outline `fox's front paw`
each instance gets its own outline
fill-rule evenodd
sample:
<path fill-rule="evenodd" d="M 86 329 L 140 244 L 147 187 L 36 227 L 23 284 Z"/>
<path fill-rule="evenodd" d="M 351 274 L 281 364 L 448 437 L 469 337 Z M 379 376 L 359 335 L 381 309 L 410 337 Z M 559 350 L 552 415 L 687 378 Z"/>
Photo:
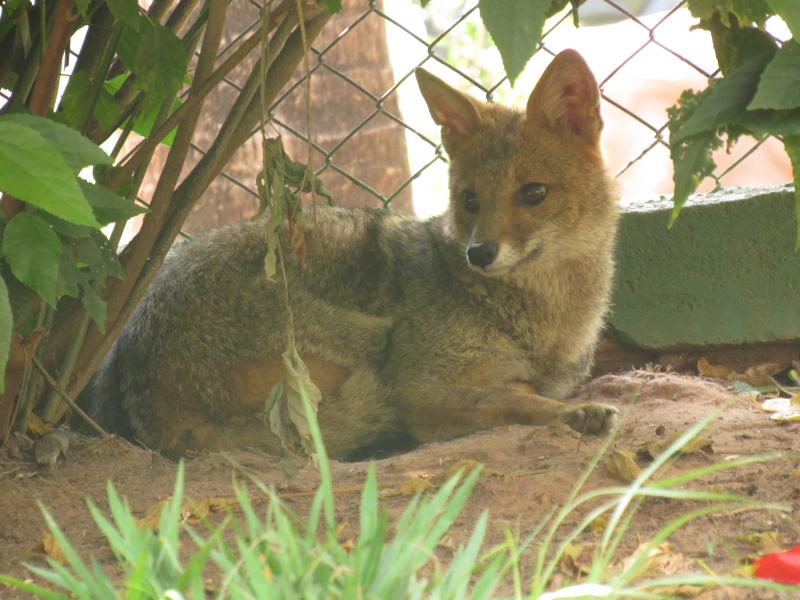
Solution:
<path fill-rule="evenodd" d="M 564 422 L 578 432 L 587 434 L 600 435 L 607 433 L 616 421 L 618 411 L 615 407 L 602 404 L 584 404 L 574 408 L 568 409 L 564 416 Z"/>

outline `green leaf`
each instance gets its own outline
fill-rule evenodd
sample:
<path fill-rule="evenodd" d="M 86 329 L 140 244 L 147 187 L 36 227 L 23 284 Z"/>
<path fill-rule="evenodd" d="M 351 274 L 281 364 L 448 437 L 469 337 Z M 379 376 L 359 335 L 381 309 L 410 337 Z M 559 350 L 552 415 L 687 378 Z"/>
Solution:
<path fill-rule="evenodd" d="M 785 137 L 783 140 L 785 150 L 789 156 L 793 170 L 793 179 L 795 195 L 795 208 L 794 213 L 796 228 L 795 252 L 800 252 L 800 135 L 797 136 Z"/>
<path fill-rule="evenodd" d="M 101 265 L 99 266 L 104 274 L 120 279 L 124 277 L 124 272 L 121 265 L 115 248 L 110 243 L 108 239 L 99 231 L 93 231 L 92 237 L 100 250 L 101 260 Z"/>
<path fill-rule="evenodd" d="M 141 39 L 141 35 L 138 27 L 130 27 L 126 26 L 123 30 L 117 50 L 117 54 L 121 62 L 128 70 L 133 71 L 135 67 L 137 53 Z M 123 74 L 117 76 L 111 80 L 119 79 L 123 81 L 128 78 L 128 74 Z M 150 24 L 145 21 L 145 27 Z"/>
<path fill-rule="evenodd" d="M 62 296 L 78 297 L 80 290 L 80 284 L 87 281 L 89 277 L 88 273 L 82 271 L 78 268 L 74 254 L 74 249 L 68 244 L 66 250 L 62 255 L 59 266 L 59 291 Z"/>
<path fill-rule="evenodd" d="M 703 20 L 698 27 L 708 30 L 711 34 L 715 52 L 721 72 L 726 77 L 738 66 L 755 56 L 765 53 L 774 55 L 778 48 L 776 41 L 766 32 L 753 27 L 741 27 L 736 21 L 727 26 L 722 24 L 718 16 L 708 20 Z"/>
<path fill-rule="evenodd" d="M 755 96 L 748 106 L 748 109 L 790 109 L 800 107 L 800 45 L 794 41 L 790 41 L 781 48 L 763 71 Z"/>
<path fill-rule="evenodd" d="M 681 129 L 692 119 L 699 108 L 707 102 L 712 90 L 707 89 L 699 94 L 689 90 L 684 91 L 675 107 L 668 109 L 670 137 L 670 152 L 673 163 L 673 179 L 674 183 L 673 208 L 668 227 L 672 226 L 677 218 L 683 205 L 702 179 L 712 173 L 715 167 L 712 157 L 712 151 L 720 147 L 722 143 L 715 130 L 707 132 L 679 141 L 673 132 Z"/>
<path fill-rule="evenodd" d="M 133 126 L 133 131 L 144 137 L 149 137 L 154 128 L 156 119 L 160 110 L 160 106 L 154 106 L 153 108 L 141 113 L 136 119 Z M 177 125 L 161 140 L 161 143 L 170 147 L 174 140 L 177 130 Z M 176 98 L 170 111 L 170 115 L 176 111 L 183 103 Z"/>
<path fill-rule="evenodd" d="M 77 8 L 81 16 L 85 19 L 87 18 L 87 11 L 89 7 L 90 0 L 75 0 L 74 4 Z"/>
<path fill-rule="evenodd" d="M 90 206 L 80 189 L 71 169 L 60 152 L 36 130 L 18 123 L 11 122 L 0 116 L 0 138 L 3 142 L 0 146 L 0 190 L 53 214 L 71 223 L 99 228 L 100 226 L 95 219 Z"/>
<path fill-rule="evenodd" d="M 743 127 L 754 137 L 759 138 L 769 134 L 778 135 L 800 135 L 800 108 L 791 110 L 763 110 L 743 111 L 729 119 L 729 124 Z"/>
<path fill-rule="evenodd" d="M 741 64 L 723 79 L 717 80 L 711 84 L 688 120 L 671 137 L 671 142 L 679 142 L 697 134 L 713 131 L 726 124 L 729 119 L 744 110 L 752 98 L 756 90 L 759 75 L 770 58 L 769 54 L 760 54 Z"/>
<path fill-rule="evenodd" d="M 44 220 L 59 234 L 65 238 L 78 239 L 84 238 L 89 236 L 91 232 L 96 230 L 84 225 L 75 225 L 46 212 L 41 212 L 38 216 Z"/>
<path fill-rule="evenodd" d="M 16 278 L 33 290 L 49 304 L 56 307 L 59 261 L 63 248 L 58 236 L 48 224 L 37 216 L 30 213 L 18 213 L 8 223 L 5 229 L 3 240 L 3 254 Z"/>
<path fill-rule="evenodd" d="M 9 355 L 12 331 L 13 327 L 13 320 L 7 287 L 4 278 L 0 275 L 0 393 L 4 393 L 4 379 L 5 369 Z"/>
<path fill-rule="evenodd" d="M 342 4 L 341 0 L 324 0 L 324 4 L 327 10 L 330 14 L 334 14 L 340 12 L 342 8 Z"/>
<path fill-rule="evenodd" d="M 76 129 L 80 124 L 92 95 L 92 83 L 86 71 L 79 71 L 72 74 L 68 85 L 61 102 L 60 111 L 54 115 L 55 120 Z M 107 129 L 113 127 L 118 121 L 120 114 L 120 107 L 115 99 L 104 86 L 100 91 L 93 112 L 93 116 L 101 127 Z"/>
<path fill-rule="evenodd" d="M 732 17 L 734 17 L 743 25 L 754 24 L 763 25 L 766 20 L 772 13 L 766 0 L 689 0 L 689 9 L 695 17 L 702 19 L 710 19 L 716 11 L 725 26 L 730 26 Z"/>
<path fill-rule="evenodd" d="M 102 149 L 74 129 L 51 119 L 26 114 L 16 113 L 2 117 L 2 121 L 14 123 L 28 127 L 35 130 L 56 148 L 60 151 L 69 166 L 74 170 L 90 165 L 103 164 L 111 164 L 112 160 Z"/>
<path fill-rule="evenodd" d="M 775 13 L 782 18 L 789 28 L 795 40 L 800 40 L 800 3 L 795 0 L 767 0 L 767 2 Z"/>
<path fill-rule="evenodd" d="M 137 77 L 137 86 L 147 94 L 146 104 L 152 105 L 159 104 L 176 93 L 182 84 L 186 66 L 186 52 L 181 42 L 172 31 L 154 22 L 143 34 L 138 47 L 134 72 Z"/>
<path fill-rule="evenodd" d="M 90 287 L 84 287 L 81 297 L 81 301 L 83 306 L 97 327 L 101 334 L 105 334 L 106 302 Z"/>
<path fill-rule="evenodd" d="M 506 72 L 512 85 L 523 69 L 539 43 L 547 13 L 551 4 L 550 0 L 479 0 L 479 7 L 482 20 L 493 39 L 501 55 Z"/>
<path fill-rule="evenodd" d="M 104 225 L 113 222 L 124 221 L 136 215 L 148 212 L 147 208 L 139 206 L 102 186 L 96 185 L 79 178 L 78 182 L 95 215 L 98 222 Z"/>
<path fill-rule="evenodd" d="M 106 4 L 116 20 L 123 22 L 126 26 L 130 26 L 135 30 L 139 29 L 140 25 L 143 21 L 140 14 L 137 0 L 106 0 Z"/>

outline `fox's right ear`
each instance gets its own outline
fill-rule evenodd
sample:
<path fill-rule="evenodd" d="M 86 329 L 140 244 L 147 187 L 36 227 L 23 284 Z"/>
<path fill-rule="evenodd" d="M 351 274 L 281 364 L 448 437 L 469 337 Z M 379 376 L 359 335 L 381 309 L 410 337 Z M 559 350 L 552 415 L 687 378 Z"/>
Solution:
<path fill-rule="evenodd" d="M 465 137 L 475 132 L 481 124 L 482 119 L 476 102 L 466 95 L 453 88 L 438 78 L 421 68 L 416 68 L 415 73 L 419 88 L 434 121 L 443 128 L 445 134 L 450 136 Z"/>

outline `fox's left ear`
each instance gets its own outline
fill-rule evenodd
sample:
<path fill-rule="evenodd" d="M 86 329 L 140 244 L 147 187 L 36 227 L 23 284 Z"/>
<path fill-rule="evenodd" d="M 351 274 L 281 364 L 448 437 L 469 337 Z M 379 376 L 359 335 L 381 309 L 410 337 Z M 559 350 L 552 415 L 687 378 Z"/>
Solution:
<path fill-rule="evenodd" d="M 569 49 L 558 54 L 546 69 L 529 98 L 527 105 L 527 123 L 543 125 L 557 133 L 566 133 L 579 136 L 592 144 L 597 144 L 603 124 L 599 111 L 600 95 L 596 81 L 586 62 L 577 51 Z"/>

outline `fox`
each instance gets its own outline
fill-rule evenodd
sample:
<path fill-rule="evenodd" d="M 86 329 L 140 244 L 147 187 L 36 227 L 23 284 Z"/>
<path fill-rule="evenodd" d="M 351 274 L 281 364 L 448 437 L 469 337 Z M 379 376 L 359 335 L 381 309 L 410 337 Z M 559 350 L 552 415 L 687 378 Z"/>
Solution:
<path fill-rule="evenodd" d="M 289 300 L 297 349 L 321 394 L 318 421 L 329 456 L 346 460 L 412 448 L 502 426 L 564 423 L 580 433 L 604 435 L 615 421 L 617 410 L 609 405 L 563 401 L 589 374 L 608 307 L 613 274 L 618 207 L 601 153 L 600 90 L 586 62 L 575 50 L 566 50 L 555 56 L 531 92 L 524 111 L 476 100 L 419 67 L 414 75 L 449 158 L 449 207 L 444 214 L 424 221 L 385 210 L 318 206 L 297 232 L 304 248 L 303 257 L 284 252 L 285 274 L 269 282 L 263 269 L 267 247 L 264 218 L 225 226 L 175 246 L 89 385 L 95 418 L 107 429 L 172 457 L 198 451 L 252 448 L 271 454 L 281 454 L 281 441 L 264 419 L 266 398 L 282 376 Z"/>

